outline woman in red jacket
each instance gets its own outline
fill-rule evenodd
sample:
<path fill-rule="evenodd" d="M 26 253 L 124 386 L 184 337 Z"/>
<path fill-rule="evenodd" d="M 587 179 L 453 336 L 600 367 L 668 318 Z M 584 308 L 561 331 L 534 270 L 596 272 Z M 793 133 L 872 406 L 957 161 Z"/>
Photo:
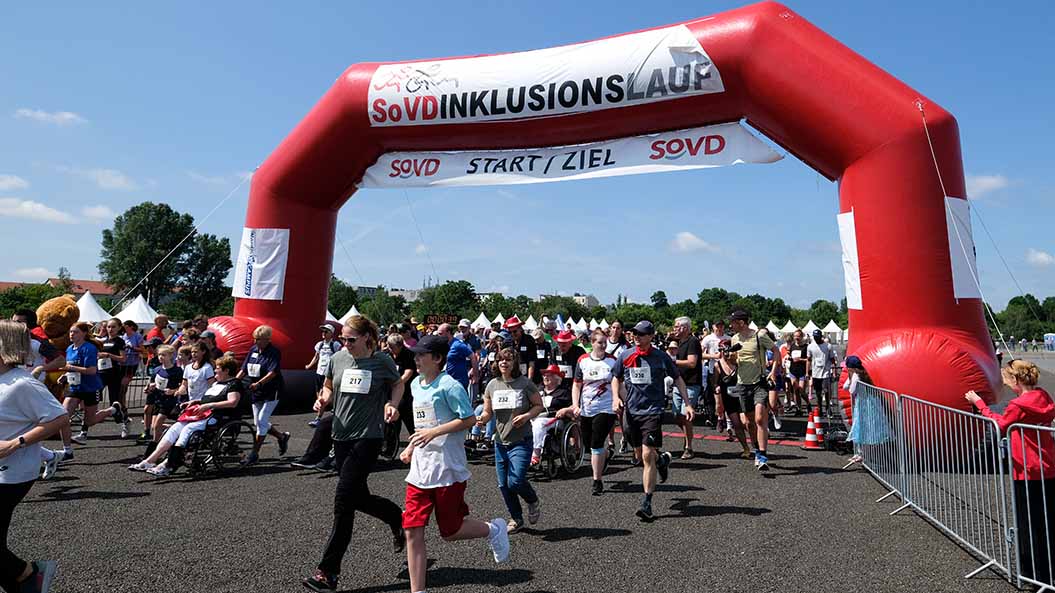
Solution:
<path fill-rule="evenodd" d="M 1055 440 L 1050 430 L 1025 428 L 1008 433 L 1011 449 L 1020 574 L 1040 583 L 1050 583 L 1055 570 L 1055 546 L 1050 544 L 1055 538 Z M 1039 379 L 1039 370 L 1032 362 L 1012 360 L 1001 372 L 1003 382 L 1018 395 L 1007 404 L 1004 414 L 993 413 L 973 390 L 964 396 L 986 417 L 995 420 L 1004 435 L 1012 424 L 1020 423 L 1050 428 L 1055 417 L 1055 403 L 1045 390 L 1036 386 Z"/>

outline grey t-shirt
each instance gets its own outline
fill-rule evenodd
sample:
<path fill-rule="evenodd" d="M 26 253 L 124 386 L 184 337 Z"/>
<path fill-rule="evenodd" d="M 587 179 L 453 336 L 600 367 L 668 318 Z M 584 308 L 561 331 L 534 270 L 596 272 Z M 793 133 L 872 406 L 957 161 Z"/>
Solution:
<path fill-rule="evenodd" d="M 0 440 L 13 440 L 24 434 L 39 424 L 49 422 L 67 413 L 42 383 L 33 378 L 27 370 L 16 367 L 0 376 Z M 0 474 L 0 484 L 16 484 L 36 480 L 39 476 L 41 459 L 40 454 L 40 444 L 36 443 L 16 450 L 8 456 L 0 460 L 0 467 L 6 467 Z"/>
<path fill-rule="evenodd" d="M 512 417 L 528 412 L 534 406 L 531 402 L 531 394 L 538 395 L 538 388 L 524 374 L 508 383 L 499 377 L 492 379 L 488 384 L 485 390 L 485 398 L 491 400 L 492 408 L 496 422 L 496 436 L 503 445 L 513 445 L 527 438 L 531 430 L 531 422 L 526 422 L 519 427 L 513 427 Z"/>
<path fill-rule="evenodd" d="M 383 412 L 385 402 L 389 401 L 392 386 L 400 377 L 394 361 L 387 353 L 377 351 L 368 357 L 356 359 L 345 348 L 331 357 L 325 376 L 332 380 L 333 390 L 332 400 L 334 413 L 332 439 L 342 441 L 369 438 L 383 438 Z"/>

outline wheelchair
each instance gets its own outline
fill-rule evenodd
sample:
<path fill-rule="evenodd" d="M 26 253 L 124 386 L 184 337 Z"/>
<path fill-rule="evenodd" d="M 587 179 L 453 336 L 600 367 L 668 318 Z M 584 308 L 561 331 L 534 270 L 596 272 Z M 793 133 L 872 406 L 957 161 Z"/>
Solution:
<path fill-rule="evenodd" d="M 233 419 L 225 423 L 208 426 L 202 431 L 195 432 L 190 438 L 185 449 L 185 464 L 190 475 L 197 477 L 206 474 L 212 467 L 219 475 L 243 469 L 245 460 L 252 451 L 256 434 L 255 427 L 239 419 Z"/>
<path fill-rule="evenodd" d="M 537 471 L 542 471 L 548 478 L 554 479 L 563 471 L 565 475 L 572 476 L 583 466 L 586 455 L 586 449 L 578 422 L 562 419 L 556 421 L 552 427 L 547 431 L 541 453 L 541 461 L 537 467 Z"/>

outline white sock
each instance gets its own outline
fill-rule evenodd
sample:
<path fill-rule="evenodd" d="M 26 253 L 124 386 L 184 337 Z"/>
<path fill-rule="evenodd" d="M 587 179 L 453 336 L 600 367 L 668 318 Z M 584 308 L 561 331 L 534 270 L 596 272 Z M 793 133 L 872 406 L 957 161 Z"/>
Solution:
<path fill-rule="evenodd" d="M 63 449 L 65 453 L 71 453 L 73 452 L 73 448 L 72 445 L 64 445 L 64 447 Z"/>

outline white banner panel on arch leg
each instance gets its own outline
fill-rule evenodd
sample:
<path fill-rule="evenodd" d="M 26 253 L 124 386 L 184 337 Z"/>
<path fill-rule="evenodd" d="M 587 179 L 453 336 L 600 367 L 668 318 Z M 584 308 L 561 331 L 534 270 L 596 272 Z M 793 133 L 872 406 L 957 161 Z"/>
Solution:
<path fill-rule="evenodd" d="M 771 163 L 783 158 L 738 123 L 725 124 L 569 146 L 528 149 L 439 152 L 396 152 L 383 154 L 364 174 L 360 187 L 378 188 L 524 184 L 726 166 L 741 163 Z"/>
<path fill-rule="evenodd" d="M 725 91 L 717 68 L 691 31 L 684 24 L 658 29 L 566 46 L 499 55 L 380 65 L 373 73 L 368 95 L 369 117 L 372 126 L 397 126 L 483 122 L 556 116 L 644 104 Z"/>
<path fill-rule="evenodd" d="M 863 310 L 863 305 L 860 270 L 857 247 L 854 213 L 851 212 L 837 214 L 837 220 L 842 250 L 845 290 L 848 309 Z"/>
<path fill-rule="evenodd" d="M 254 228 L 244 228 L 237 261 L 235 267 L 235 274 L 232 295 L 237 298 L 248 298 L 264 300 L 283 300 L 289 241 L 289 229 Z"/>
<path fill-rule="evenodd" d="M 965 199 L 950 197 L 946 197 L 946 213 L 952 277 L 953 276 L 954 298 L 981 298 L 981 294 L 976 280 L 977 276 L 976 255 L 972 229 L 969 202 Z"/>

